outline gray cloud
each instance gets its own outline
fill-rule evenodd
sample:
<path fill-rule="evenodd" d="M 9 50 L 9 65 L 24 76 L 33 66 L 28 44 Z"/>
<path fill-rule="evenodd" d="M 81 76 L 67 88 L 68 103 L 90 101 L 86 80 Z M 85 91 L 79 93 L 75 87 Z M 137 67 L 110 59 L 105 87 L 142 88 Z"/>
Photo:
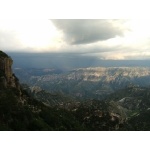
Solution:
<path fill-rule="evenodd" d="M 52 21 L 57 28 L 63 31 L 65 38 L 66 42 L 72 44 L 87 44 L 105 40 L 116 37 L 117 36 L 123 36 L 124 30 L 126 30 L 124 24 L 125 20 L 106 20 L 101 19 L 97 20 L 93 19 L 88 20 L 78 19 L 74 20 L 68 19 L 69 20 L 60 19 L 58 20 L 52 20 Z"/>
<path fill-rule="evenodd" d="M 91 19 L 86 20 L 80 19 L 69 19 L 67 20 L 61 19 L 57 20 L 4 20 L 0 20 L 0 49 L 6 51 L 29 52 L 36 52 L 69 53 L 73 53 L 82 55 L 91 56 L 104 59 L 146 59 L 150 58 L 150 37 L 149 28 L 148 24 L 150 21 L 145 21 L 141 20 L 139 21 L 123 20 L 97 19 L 99 20 Z"/>

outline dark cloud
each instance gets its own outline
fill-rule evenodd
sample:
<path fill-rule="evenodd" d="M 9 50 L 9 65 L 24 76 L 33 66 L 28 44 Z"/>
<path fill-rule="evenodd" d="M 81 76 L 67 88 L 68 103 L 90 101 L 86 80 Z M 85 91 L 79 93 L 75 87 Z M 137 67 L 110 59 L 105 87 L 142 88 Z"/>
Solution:
<path fill-rule="evenodd" d="M 93 19 L 88 20 L 78 19 L 74 20 L 68 19 L 69 20 L 60 19 L 58 20 L 52 20 L 52 21 L 57 28 L 63 31 L 65 38 L 66 42 L 72 44 L 83 44 L 94 43 L 94 42 L 106 40 L 112 38 L 116 36 L 123 36 L 124 31 L 125 29 L 123 25 L 123 21 L 121 20 L 111 20 L 101 19 L 97 20 Z"/>

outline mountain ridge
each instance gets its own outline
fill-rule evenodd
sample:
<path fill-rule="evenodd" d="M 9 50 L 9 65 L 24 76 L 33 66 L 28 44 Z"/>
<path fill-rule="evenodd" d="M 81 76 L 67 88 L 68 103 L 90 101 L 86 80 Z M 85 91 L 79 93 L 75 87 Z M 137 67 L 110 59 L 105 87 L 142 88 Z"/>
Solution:
<path fill-rule="evenodd" d="M 103 98 L 104 96 L 114 92 L 122 88 L 125 88 L 129 86 L 134 86 L 134 85 L 138 86 L 149 87 L 150 85 L 150 68 L 148 67 L 109 67 L 107 68 L 103 67 L 96 67 L 92 68 L 83 68 L 75 69 L 71 71 L 55 73 L 51 73 L 45 74 L 44 69 L 38 69 L 39 73 L 38 75 L 31 73 L 37 70 L 35 69 L 31 69 L 30 67 L 30 71 L 26 69 L 14 69 L 15 74 L 16 74 L 22 83 L 25 83 L 31 86 L 38 86 L 45 90 L 46 90 L 52 93 L 58 92 L 62 92 L 63 94 L 67 94 L 72 96 L 72 97 L 84 99 L 90 99 L 94 98 L 99 99 Z M 26 73 L 26 77 L 24 76 Z"/>

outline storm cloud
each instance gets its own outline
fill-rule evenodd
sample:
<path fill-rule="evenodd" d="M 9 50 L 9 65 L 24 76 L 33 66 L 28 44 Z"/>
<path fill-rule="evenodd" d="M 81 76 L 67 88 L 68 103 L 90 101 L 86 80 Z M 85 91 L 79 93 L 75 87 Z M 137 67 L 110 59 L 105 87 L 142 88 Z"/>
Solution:
<path fill-rule="evenodd" d="M 98 41 L 102 41 L 113 38 L 117 36 L 123 36 L 124 32 L 124 30 L 127 30 L 124 25 L 122 20 L 107 20 L 101 19 L 97 20 L 93 19 L 87 20 L 80 19 L 72 20 L 64 20 L 61 19 L 57 20 L 52 20 L 52 21 L 56 27 L 64 33 L 65 41 L 71 44 L 86 44 L 93 43 Z"/>
<path fill-rule="evenodd" d="M 8 19 L 0 20 L 0 49 L 6 52 L 11 52 L 15 51 L 20 52 L 51 53 L 65 53 L 63 54 L 71 53 L 78 54 L 86 56 L 91 56 L 100 59 L 146 59 L 150 59 L 150 33 L 149 28 L 150 24 L 150 20 L 136 20 L 106 19 L 55 19 L 51 20 L 39 19 L 18 19 L 14 20 Z"/>

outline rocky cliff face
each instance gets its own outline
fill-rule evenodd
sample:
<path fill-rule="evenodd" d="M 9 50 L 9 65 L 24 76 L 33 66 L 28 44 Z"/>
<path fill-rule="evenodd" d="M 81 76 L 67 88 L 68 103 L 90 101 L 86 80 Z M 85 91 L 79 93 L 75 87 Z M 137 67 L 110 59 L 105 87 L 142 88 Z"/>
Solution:
<path fill-rule="evenodd" d="M 18 94 L 18 98 L 19 98 L 18 100 L 23 103 L 24 101 L 22 96 L 22 92 L 21 87 L 19 81 L 15 75 L 13 74 L 12 70 L 11 66 L 12 68 L 13 60 L 8 55 L 1 51 L 0 52 L 0 89 L 8 88 L 12 88 L 16 90 Z"/>
<path fill-rule="evenodd" d="M 13 73 L 11 68 L 13 63 L 13 60 L 7 55 L 1 51 L 0 52 L 0 65 L 1 79 L 3 82 L 4 87 L 16 87 L 18 88 L 17 78 L 15 77 Z"/>

